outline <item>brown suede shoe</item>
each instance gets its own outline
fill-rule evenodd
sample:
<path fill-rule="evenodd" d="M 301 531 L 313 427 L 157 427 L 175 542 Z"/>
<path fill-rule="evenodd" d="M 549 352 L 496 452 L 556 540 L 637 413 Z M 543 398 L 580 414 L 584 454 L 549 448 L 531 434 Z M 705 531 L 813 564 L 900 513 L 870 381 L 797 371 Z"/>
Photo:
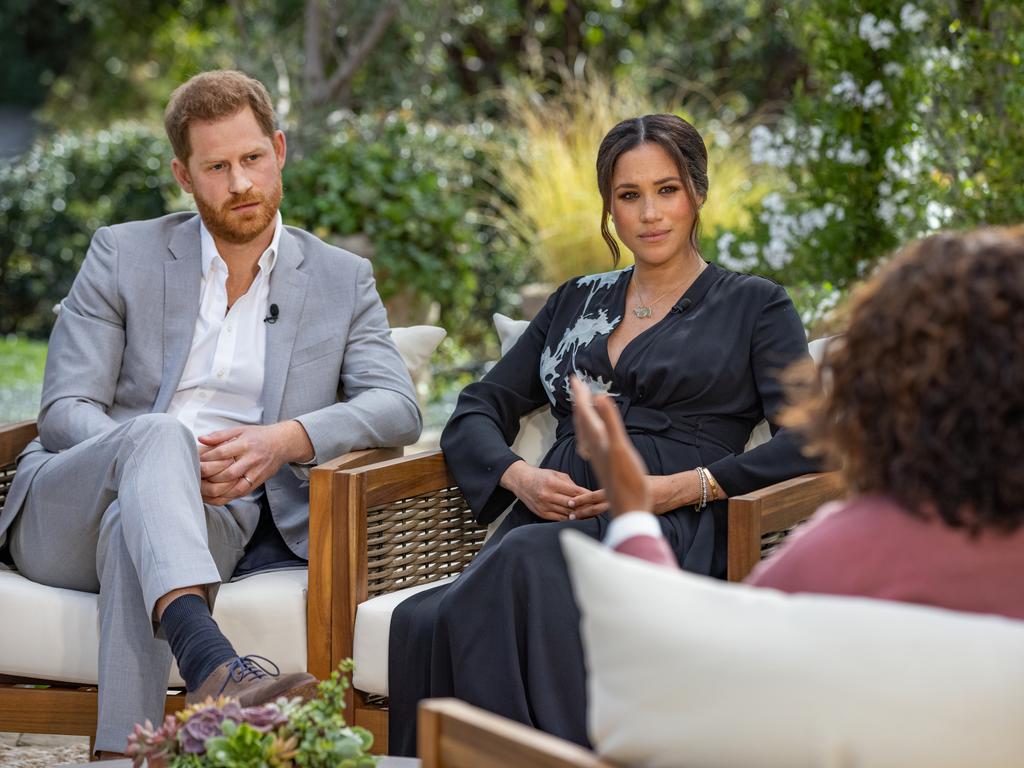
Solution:
<path fill-rule="evenodd" d="M 312 698 L 316 695 L 318 680 L 308 673 L 281 674 L 279 668 L 267 659 L 259 656 L 251 655 L 236 658 L 222 665 L 209 675 L 197 689 L 186 693 L 186 704 L 190 706 L 204 701 L 209 697 L 227 696 L 238 700 L 242 707 L 255 706 L 276 701 L 280 697 L 291 698 L 298 697 L 304 700 Z M 273 666 L 273 672 L 261 665 L 257 658 Z"/>

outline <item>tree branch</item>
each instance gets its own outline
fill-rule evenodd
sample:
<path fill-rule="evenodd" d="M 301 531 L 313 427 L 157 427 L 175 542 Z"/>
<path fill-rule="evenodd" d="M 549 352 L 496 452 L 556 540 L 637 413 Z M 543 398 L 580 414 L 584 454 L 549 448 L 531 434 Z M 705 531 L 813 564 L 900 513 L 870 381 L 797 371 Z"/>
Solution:
<path fill-rule="evenodd" d="M 322 48 L 323 33 L 322 26 L 322 13 L 321 0 L 305 0 L 303 42 L 305 58 L 303 70 L 303 78 L 306 92 L 310 101 L 317 102 L 323 89 L 326 76 Z"/>
<path fill-rule="evenodd" d="M 326 83 L 320 93 L 322 97 L 315 100 L 321 103 L 342 93 L 356 73 L 363 64 L 397 14 L 402 0 L 388 0 L 379 9 L 367 30 L 362 40 L 347 57 L 343 65 L 338 68 Z"/>

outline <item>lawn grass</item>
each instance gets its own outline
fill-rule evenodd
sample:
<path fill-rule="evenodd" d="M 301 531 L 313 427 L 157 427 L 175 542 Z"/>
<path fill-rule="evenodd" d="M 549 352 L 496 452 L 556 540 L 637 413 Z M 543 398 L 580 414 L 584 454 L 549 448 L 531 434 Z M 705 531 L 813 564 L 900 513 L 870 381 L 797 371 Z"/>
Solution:
<path fill-rule="evenodd" d="M 38 412 L 47 346 L 46 342 L 28 340 L 14 336 L 0 337 L 0 423 L 4 423 L 35 418 Z"/>

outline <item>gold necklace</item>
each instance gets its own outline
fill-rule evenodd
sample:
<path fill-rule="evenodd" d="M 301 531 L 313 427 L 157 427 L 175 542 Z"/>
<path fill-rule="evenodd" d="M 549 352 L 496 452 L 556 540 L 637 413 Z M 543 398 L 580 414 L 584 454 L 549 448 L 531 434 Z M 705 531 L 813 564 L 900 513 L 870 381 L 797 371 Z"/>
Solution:
<path fill-rule="evenodd" d="M 673 290 L 678 290 L 682 283 L 677 284 L 674 288 L 670 288 L 664 292 L 651 302 L 647 302 L 644 298 L 634 272 L 632 283 L 633 283 L 636 293 L 640 303 L 631 310 L 634 315 L 639 319 L 643 320 L 650 319 L 653 315 L 652 304 L 656 304 Z M 703 270 L 705 263 L 702 261 L 697 273 L 698 276 Z"/>

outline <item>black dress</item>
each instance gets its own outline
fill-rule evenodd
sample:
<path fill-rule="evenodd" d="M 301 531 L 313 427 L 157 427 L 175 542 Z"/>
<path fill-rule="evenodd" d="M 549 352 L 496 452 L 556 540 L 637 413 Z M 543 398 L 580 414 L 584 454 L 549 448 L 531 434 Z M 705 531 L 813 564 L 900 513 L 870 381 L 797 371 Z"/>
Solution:
<path fill-rule="evenodd" d="M 579 278 L 561 285 L 513 347 L 482 380 L 465 388 L 440 440 L 447 461 L 479 523 L 489 524 L 516 499 L 498 484 L 503 473 L 518 457 L 510 451 L 521 416 L 547 403 L 558 422 L 555 442 L 540 466 L 566 472 L 580 487 L 597 488 L 590 466 L 576 455 L 569 385 L 570 373 L 613 397 L 650 474 L 672 474 L 705 465 L 729 496 L 738 495 L 818 468 L 800 452 L 795 436 L 782 429 L 763 445 L 743 454 L 751 430 L 766 415 L 770 419 L 785 403 L 777 373 L 808 353 L 805 334 L 796 310 L 782 288 L 764 279 L 731 273 L 710 263 L 664 318 L 641 333 L 624 348 L 613 370 L 606 351 L 609 335 L 622 319 L 632 268 Z M 391 624 L 389 670 L 390 704 L 389 747 L 392 754 L 415 755 L 415 710 L 421 697 L 452 696 L 586 746 L 586 680 L 576 607 L 557 535 L 567 525 L 599 539 L 605 533 L 608 517 L 552 523 L 539 519 L 517 501 L 504 522 L 456 582 L 416 595 L 398 606 Z M 690 505 L 659 516 L 660 524 L 682 567 L 692 572 L 725 577 L 727 505 L 721 501 L 698 512 Z"/>

